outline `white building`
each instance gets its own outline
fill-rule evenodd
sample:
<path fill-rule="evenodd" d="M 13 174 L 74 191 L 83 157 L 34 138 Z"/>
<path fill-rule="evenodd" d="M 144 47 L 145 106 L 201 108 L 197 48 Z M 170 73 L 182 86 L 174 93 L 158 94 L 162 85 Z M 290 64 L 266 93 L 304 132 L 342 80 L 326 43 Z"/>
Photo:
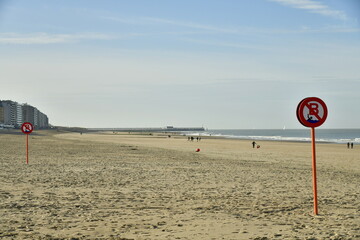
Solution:
<path fill-rule="evenodd" d="M 26 104 L 22 105 L 16 102 L 10 100 L 0 101 L 0 126 L 8 128 L 18 128 L 25 122 L 30 122 L 37 128 L 48 128 L 49 126 L 48 118 L 45 114 L 41 112 L 36 108 L 30 105 Z"/>

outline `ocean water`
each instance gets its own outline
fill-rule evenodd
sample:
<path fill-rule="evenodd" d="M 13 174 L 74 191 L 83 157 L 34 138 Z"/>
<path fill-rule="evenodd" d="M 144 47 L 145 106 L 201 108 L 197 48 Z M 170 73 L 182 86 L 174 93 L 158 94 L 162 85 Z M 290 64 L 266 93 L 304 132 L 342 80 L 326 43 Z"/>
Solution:
<path fill-rule="evenodd" d="M 247 129 L 243 130 L 239 129 L 213 130 L 207 130 L 203 132 L 196 132 L 186 133 L 186 135 L 193 136 L 216 136 L 220 137 L 237 139 L 254 140 L 263 140 L 282 141 L 286 141 L 307 142 L 311 141 L 310 128 L 305 128 L 303 129 L 253 129 L 251 130 Z M 360 129 L 326 129 L 316 128 L 315 133 L 315 137 L 317 142 L 331 143 L 337 143 L 341 144 L 343 143 L 352 142 L 356 144 L 360 144 Z"/>

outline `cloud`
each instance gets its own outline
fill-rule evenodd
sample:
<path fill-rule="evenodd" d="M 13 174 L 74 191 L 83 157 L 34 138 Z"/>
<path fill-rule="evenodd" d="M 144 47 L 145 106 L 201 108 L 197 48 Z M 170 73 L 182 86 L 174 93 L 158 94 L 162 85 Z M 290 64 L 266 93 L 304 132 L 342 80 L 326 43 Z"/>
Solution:
<path fill-rule="evenodd" d="M 220 33 L 237 33 L 240 32 L 236 29 L 226 28 L 209 25 L 195 23 L 191 22 L 179 21 L 171 20 L 162 18 L 148 17 L 143 17 L 127 19 L 115 17 L 101 17 L 104 19 L 126 24 L 139 25 L 143 25 L 158 24 L 176 26 L 189 28 L 194 29 L 203 30 Z"/>
<path fill-rule="evenodd" d="M 0 33 L 0 44 L 29 44 L 27 45 L 36 44 L 51 44 L 62 43 L 77 42 L 81 40 L 108 40 L 115 39 L 116 37 L 104 34 L 96 33 L 92 33 L 70 34 L 60 34 L 38 33 L 25 34 L 11 33 Z"/>
<path fill-rule="evenodd" d="M 211 31 L 225 33 L 235 33 L 239 32 L 235 29 L 232 29 L 219 27 L 208 25 L 199 24 L 190 22 L 177 21 L 164 19 L 158 18 L 143 18 L 147 21 L 155 23 L 159 23 L 178 26 L 191 28 L 196 29 Z"/>
<path fill-rule="evenodd" d="M 275 2 L 295 8 L 299 9 L 303 9 L 310 12 L 319 14 L 325 16 L 331 17 L 342 20 L 347 20 L 347 16 L 346 15 L 343 11 L 333 10 L 331 9 L 326 5 L 320 2 L 315 1 L 311 0 L 269 0 Z"/>
<path fill-rule="evenodd" d="M 311 28 L 304 26 L 300 29 L 268 29 L 256 28 L 245 26 L 230 27 L 224 26 L 217 26 L 206 24 L 202 24 L 191 22 L 174 20 L 161 18 L 147 17 L 132 17 L 128 18 L 114 17 L 102 17 L 102 19 L 106 19 L 115 22 L 131 25 L 167 25 L 187 28 L 191 30 L 185 31 L 175 30 L 171 32 L 162 32 L 162 34 L 177 35 L 185 35 L 214 34 L 244 35 L 261 35 L 284 34 L 322 33 L 356 33 L 360 31 L 360 28 L 339 26 L 328 26 L 324 28 Z M 276 2 L 293 6 L 298 8 L 309 9 L 313 11 L 317 10 L 318 11 L 323 10 L 323 14 L 324 16 L 326 11 L 328 16 L 332 12 L 336 12 L 331 10 L 326 6 L 309 0 L 269 0 Z M 335 14 L 331 16 L 342 16 L 346 18 L 345 14 L 341 12 L 337 15 Z"/>
<path fill-rule="evenodd" d="M 273 48 L 271 47 L 267 47 L 263 45 L 250 44 L 246 44 L 230 42 L 219 41 L 203 40 L 196 39 L 190 38 L 182 38 L 183 41 L 189 42 L 202 45 L 215 46 L 219 47 L 223 47 L 239 49 L 245 49 L 249 50 L 250 49 L 255 50 L 259 50 L 264 51 L 273 50 Z"/>

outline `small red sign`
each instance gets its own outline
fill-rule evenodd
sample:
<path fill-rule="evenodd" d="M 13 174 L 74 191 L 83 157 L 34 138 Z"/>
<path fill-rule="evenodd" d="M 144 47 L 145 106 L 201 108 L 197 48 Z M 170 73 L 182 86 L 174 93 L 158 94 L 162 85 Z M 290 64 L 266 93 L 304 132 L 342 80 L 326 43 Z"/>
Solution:
<path fill-rule="evenodd" d="M 321 99 L 314 97 L 304 98 L 298 105 L 297 110 L 297 117 L 300 123 L 305 126 L 308 127 L 313 127 L 311 128 L 317 127 L 321 125 L 325 122 L 328 113 L 326 105 Z"/>
<path fill-rule="evenodd" d="M 32 132 L 34 129 L 33 125 L 29 122 L 26 122 L 22 124 L 21 129 L 21 130 L 24 134 L 28 134 L 32 133 Z"/>

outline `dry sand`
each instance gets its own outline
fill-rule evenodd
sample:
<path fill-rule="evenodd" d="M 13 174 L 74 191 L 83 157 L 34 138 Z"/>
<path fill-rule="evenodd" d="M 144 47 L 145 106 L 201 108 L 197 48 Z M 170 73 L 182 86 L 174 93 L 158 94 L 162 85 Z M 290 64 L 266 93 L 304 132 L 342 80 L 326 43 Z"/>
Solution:
<path fill-rule="evenodd" d="M 138 135 L 103 133 L 99 134 L 81 134 L 77 133 L 55 134 L 40 131 L 30 135 L 30 164 L 25 165 L 25 135 L 0 134 L 0 238 L 5 239 L 259 239 L 360 239 L 360 145 L 350 150 L 343 145 L 331 144 L 317 144 L 319 215 L 313 216 L 311 158 L 310 143 L 260 142 L 260 149 L 253 149 L 250 141 L 219 139 L 203 139 L 199 142 L 189 142 L 184 136 Z M 201 151 L 195 152 L 198 147 Z"/>

